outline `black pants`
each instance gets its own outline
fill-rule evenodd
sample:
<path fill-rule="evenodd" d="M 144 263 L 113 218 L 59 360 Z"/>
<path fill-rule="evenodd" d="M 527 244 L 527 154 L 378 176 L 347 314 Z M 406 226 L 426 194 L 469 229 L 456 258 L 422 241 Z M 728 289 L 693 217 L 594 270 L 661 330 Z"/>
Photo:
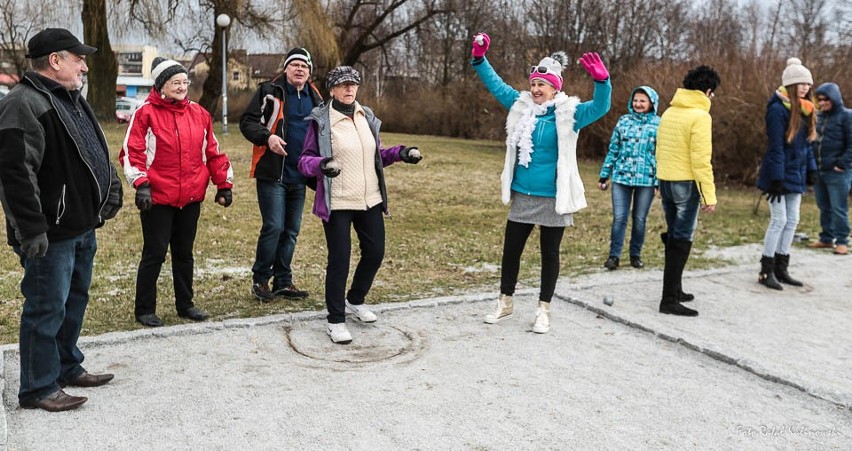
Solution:
<path fill-rule="evenodd" d="M 534 227 L 533 224 L 520 223 L 509 220 L 506 225 L 502 262 L 500 292 L 506 295 L 513 295 L 516 287 L 520 264 L 520 260 L 527 240 Z M 541 272 L 540 301 L 550 302 L 554 292 L 559 273 L 560 262 L 559 251 L 565 227 L 550 227 L 540 226 Z"/>
<path fill-rule="evenodd" d="M 328 323 L 345 323 L 345 300 L 348 299 L 351 304 L 363 304 L 383 260 L 385 248 L 385 231 L 381 203 L 365 211 L 353 210 L 335 210 L 331 212 L 329 221 L 323 224 L 328 248 L 328 260 L 326 274 L 325 295 L 328 312 Z M 350 264 L 351 242 L 351 228 L 354 228 L 359 240 L 360 256 L 349 291 L 344 295 Z"/>
<path fill-rule="evenodd" d="M 157 282 L 168 248 L 171 250 L 172 271 L 174 283 L 175 304 L 178 312 L 183 312 L 194 306 L 192 289 L 194 260 L 193 249 L 200 212 L 200 203 L 193 203 L 181 208 L 155 204 L 149 211 L 140 213 L 143 233 L 143 250 L 137 274 L 135 306 L 135 316 L 156 313 L 157 289 Z"/>

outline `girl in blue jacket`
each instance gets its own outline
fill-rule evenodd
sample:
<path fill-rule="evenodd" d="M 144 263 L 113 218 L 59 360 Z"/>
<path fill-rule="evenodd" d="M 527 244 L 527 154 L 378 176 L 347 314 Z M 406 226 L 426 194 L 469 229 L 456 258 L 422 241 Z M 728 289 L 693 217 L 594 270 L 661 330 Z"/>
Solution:
<path fill-rule="evenodd" d="M 633 205 L 631 238 L 629 252 L 631 266 L 638 269 L 644 267 L 641 257 L 641 252 L 645 236 L 645 225 L 657 185 L 655 152 L 657 131 L 660 120 L 657 111 L 659 95 L 652 87 L 640 86 L 633 90 L 628 107 L 629 113 L 620 117 L 614 129 L 606 158 L 600 171 L 598 189 L 607 190 L 609 183 L 612 178 L 612 194 L 613 220 L 609 256 L 604 265 L 609 270 L 618 269 L 624 240 L 628 218 L 631 214 L 631 201 Z"/>
<path fill-rule="evenodd" d="M 573 213 L 585 207 L 584 187 L 580 178 L 576 157 L 576 147 L 579 129 L 597 120 L 609 110 L 611 86 L 608 72 L 597 53 L 584 54 L 580 62 L 595 81 L 594 100 L 581 103 L 577 97 L 569 97 L 561 91 L 563 82 L 561 73 L 568 60 L 564 53 L 558 52 L 531 67 L 529 78 L 529 91 L 519 92 L 500 78 L 484 56 L 490 44 L 488 35 L 481 33 L 474 37 L 471 63 L 486 87 L 509 112 L 506 125 L 507 134 L 505 163 L 502 175 L 502 202 L 511 205 L 505 233 L 501 275 L 501 293 L 494 312 L 486 316 L 485 323 L 493 324 L 511 316 L 513 311 L 512 297 L 517 281 L 521 255 L 534 225 L 539 225 L 542 263 L 541 288 L 533 332 L 546 333 L 550 328 L 550 303 L 559 273 L 559 249 L 565 227 L 573 224 Z"/>
<path fill-rule="evenodd" d="M 767 194 L 770 210 L 770 221 L 765 234 L 761 267 L 758 282 L 770 288 L 782 291 L 781 282 L 796 286 L 803 286 L 801 282 L 790 277 L 788 273 L 789 255 L 798 222 L 802 193 L 807 192 L 807 185 L 813 185 L 816 177 L 816 166 L 811 144 L 816 138 L 816 122 L 811 87 L 813 83 L 811 72 L 796 58 L 790 58 L 782 75 L 782 85 L 769 100 L 766 116 L 766 126 L 768 137 L 768 146 L 760 169 L 757 187 Z"/>

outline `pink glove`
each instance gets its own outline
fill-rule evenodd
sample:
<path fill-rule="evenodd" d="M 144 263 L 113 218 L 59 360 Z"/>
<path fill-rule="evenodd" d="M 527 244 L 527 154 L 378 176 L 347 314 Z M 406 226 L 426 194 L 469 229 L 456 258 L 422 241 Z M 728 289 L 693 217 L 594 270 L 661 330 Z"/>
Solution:
<path fill-rule="evenodd" d="M 485 33 L 479 33 L 474 36 L 472 44 L 472 49 L 471 53 L 473 58 L 480 58 L 484 56 L 488 49 L 490 45 L 490 37 Z"/>
<path fill-rule="evenodd" d="M 596 81 L 604 81 L 610 77 L 609 73 L 597 52 L 593 52 L 591 53 L 584 53 L 580 60 L 580 62 L 584 68 L 591 76 Z"/>

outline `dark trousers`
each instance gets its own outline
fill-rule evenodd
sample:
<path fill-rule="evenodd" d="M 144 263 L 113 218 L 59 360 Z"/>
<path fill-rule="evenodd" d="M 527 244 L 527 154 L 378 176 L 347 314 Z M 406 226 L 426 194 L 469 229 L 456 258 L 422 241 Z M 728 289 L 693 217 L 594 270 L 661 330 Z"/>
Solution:
<path fill-rule="evenodd" d="M 157 282 L 167 250 L 171 250 L 172 271 L 174 284 L 175 304 L 178 312 L 184 312 L 194 306 L 192 289 L 194 260 L 193 249 L 200 212 L 200 203 L 193 203 L 181 208 L 155 204 L 149 211 L 140 213 L 143 233 L 143 250 L 137 274 L 135 306 L 135 316 L 156 313 L 157 291 Z"/>
<path fill-rule="evenodd" d="M 506 225 L 501 274 L 501 293 L 507 295 L 513 295 L 516 287 L 520 264 L 520 260 L 527 240 L 534 227 L 533 224 L 520 223 L 509 220 Z M 555 290 L 556 283 L 558 278 L 560 265 L 559 250 L 565 227 L 550 227 L 540 226 L 541 272 L 540 301 L 550 302 Z"/>
<path fill-rule="evenodd" d="M 335 210 L 331 212 L 329 221 L 323 224 L 328 248 L 328 260 L 326 272 L 325 295 L 328 312 L 328 323 L 345 323 L 345 300 L 348 299 L 351 304 L 363 304 L 383 260 L 385 248 L 385 231 L 381 203 L 365 211 L 355 210 Z M 350 289 L 344 296 L 350 265 L 351 243 L 351 231 L 353 227 L 358 237 L 361 255 L 355 271 Z"/>

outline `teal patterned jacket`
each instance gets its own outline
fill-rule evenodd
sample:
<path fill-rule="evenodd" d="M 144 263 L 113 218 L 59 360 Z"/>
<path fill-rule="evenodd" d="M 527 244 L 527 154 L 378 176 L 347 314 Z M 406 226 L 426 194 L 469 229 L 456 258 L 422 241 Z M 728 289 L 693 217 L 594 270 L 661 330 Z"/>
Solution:
<path fill-rule="evenodd" d="M 648 86 L 640 86 L 632 91 L 628 105 L 629 113 L 620 117 L 613 131 L 608 152 L 600 172 L 599 178 L 611 179 L 611 182 L 629 186 L 642 187 L 657 186 L 655 148 L 660 117 L 658 113 L 659 96 L 655 90 Z M 638 113 L 633 110 L 632 103 L 633 94 L 640 90 L 644 92 L 649 96 L 653 107 L 652 111 L 645 113 Z"/>

